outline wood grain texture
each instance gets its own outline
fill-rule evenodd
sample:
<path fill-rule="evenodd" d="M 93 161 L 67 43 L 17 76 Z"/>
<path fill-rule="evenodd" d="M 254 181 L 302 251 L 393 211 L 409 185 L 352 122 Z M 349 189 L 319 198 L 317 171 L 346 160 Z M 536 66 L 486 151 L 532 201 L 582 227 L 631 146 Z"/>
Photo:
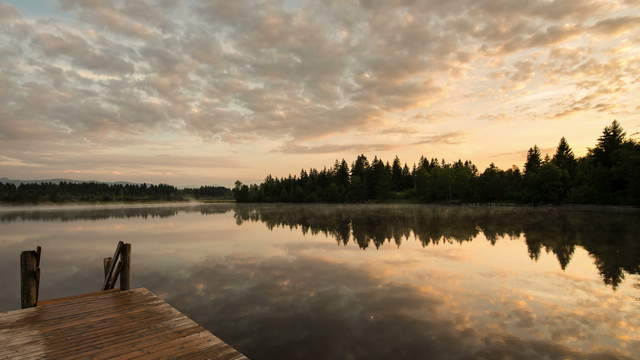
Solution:
<path fill-rule="evenodd" d="M 104 291 L 42 302 L 36 307 L 8 312 L 0 314 L 0 359 L 140 359 L 181 359 L 242 360 L 246 357 L 146 289 L 135 289 L 124 291 L 116 290 Z"/>

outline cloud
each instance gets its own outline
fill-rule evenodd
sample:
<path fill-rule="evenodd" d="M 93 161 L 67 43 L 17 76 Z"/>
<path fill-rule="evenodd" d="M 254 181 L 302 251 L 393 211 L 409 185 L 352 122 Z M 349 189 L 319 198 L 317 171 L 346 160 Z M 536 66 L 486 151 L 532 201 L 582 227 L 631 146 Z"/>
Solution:
<path fill-rule="evenodd" d="M 550 26 L 543 31 L 535 33 L 531 35 L 523 35 L 514 37 L 509 41 L 499 47 L 498 54 L 508 54 L 520 50 L 541 47 L 545 47 L 562 43 L 583 33 L 585 31 L 582 27 L 570 24 L 564 24 L 562 25 L 554 25 Z"/>
<path fill-rule="evenodd" d="M 592 29 L 598 32 L 609 34 L 617 34 L 621 32 L 627 31 L 639 26 L 640 26 L 640 17 L 634 16 L 625 16 L 621 17 L 613 18 L 602 20 L 593 25 Z"/>
<path fill-rule="evenodd" d="M 413 145 L 438 144 L 445 144 L 449 145 L 463 143 L 466 135 L 464 132 L 446 132 L 446 133 L 424 136 L 419 137 L 419 140 L 403 144 L 384 143 L 362 144 L 326 144 L 310 146 L 293 143 L 288 143 L 274 150 L 274 152 L 280 152 L 290 154 L 314 154 L 337 153 L 358 153 L 387 151 Z M 388 133 L 413 134 L 412 130 L 407 128 L 392 128 L 383 133 Z"/>
<path fill-rule="evenodd" d="M 495 122 L 505 122 L 510 120 L 509 116 L 505 113 L 499 113 L 495 114 L 484 114 L 478 117 L 477 119 L 479 120 Z"/>
<path fill-rule="evenodd" d="M 411 128 L 431 134 L 434 121 L 451 122 L 450 132 L 455 133 L 468 112 L 474 118 L 503 113 L 514 122 L 526 116 L 553 118 L 556 113 L 630 111 L 637 103 L 616 100 L 635 91 L 640 78 L 640 60 L 632 48 L 640 15 L 637 2 L 617 0 L 564 0 L 343 1 L 339 0 L 290 2 L 257 0 L 172 2 L 161 0 L 60 0 L 60 12 L 43 19 L 0 2 L 0 138 L 30 149 L 54 147 L 63 142 L 84 143 L 84 150 L 124 142 L 144 141 L 150 137 L 179 135 L 213 144 L 250 144 L 261 141 L 279 144 L 282 153 L 330 153 L 344 151 L 382 151 L 396 147 L 373 138 L 377 134 L 409 134 Z M 568 97 L 587 86 L 590 96 L 600 86 L 612 90 L 582 107 L 570 106 Z M 335 135 L 358 137 L 361 133 L 371 137 L 356 140 L 366 145 L 293 145 L 332 139 Z M 562 95 L 524 104 L 514 90 L 545 93 L 551 88 Z M 414 144 L 433 143 L 460 144 L 461 136 L 445 139 L 427 138 Z M 0 144 L 0 152 L 10 151 L 8 143 Z M 388 119 L 402 119 L 403 126 Z"/>
<path fill-rule="evenodd" d="M 380 133 L 383 134 L 416 134 L 418 131 L 414 128 L 410 127 L 396 126 L 395 126 L 383 129 Z"/>
<path fill-rule="evenodd" d="M 449 145 L 462 143 L 467 134 L 464 132 L 457 131 L 455 132 L 450 132 L 422 137 L 422 139 L 413 143 L 413 145 L 434 144 L 445 144 Z"/>
<path fill-rule="evenodd" d="M 0 166 L 13 167 L 32 167 L 37 166 L 36 164 L 32 164 L 22 161 L 22 160 L 0 155 Z"/>
<path fill-rule="evenodd" d="M 9 4 L 4 3 L 0 3 L 0 20 L 13 19 L 20 17 L 20 13 L 19 12 L 16 8 Z"/>
<path fill-rule="evenodd" d="M 273 151 L 291 154 L 322 154 L 331 153 L 352 152 L 361 153 L 375 151 L 385 151 L 394 149 L 398 147 L 398 145 L 388 144 L 348 144 L 344 145 L 336 144 L 328 144 L 313 146 L 309 146 L 293 144 L 286 144 Z"/>
<path fill-rule="evenodd" d="M 66 31 L 63 31 L 58 34 L 41 32 L 35 34 L 32 40 L 34 49 L 39 49 L 50 59 L 54 59 L 57 57 L 63 57 L 68 58 L 72 65 L 99 73 L 126 75 L 134 72 L 134 66 L 129 62 L 121 57 L 121 54 L 110 52 L 104 48 L 91 44 L 82 37 Z"/>
<path fill-rule="evenodd" d="M 382 127 L 384 115 L 423 106 L 443 96 L 443 84 L 435 79 L 439 74 L 458 73 L 474 59 L 468 54 L 486 45 L 503 54 L 561 43 L 586 31 L 583 25 L 556 24 L 567 19 L 577 21 L 607 7 L 600 1 L 489 1 L 473 2 L 460 0 L 442 4 L 395 3 L 365 2 L 361 4 L 329 1 L 290 8 L 278 3 L 243 0 L 232 3 L 225 1 L 197 2 L 192 6 L 150 1 L 131 2 L 63 0 L 62 9 L 76 16 L 80 23 L 77 27 L 54 20 L 47 25 L 27 21 L 30 41 L 24 44 L 23 75 L 13 74 L 15 91 L 27 94 L 35 89 L 28 85 L 36 69 L 47 69 L 48 75 L 40 77 L 40 91 L 53 91 L 53 70 L 60 71 L 65 80 L 67 101 L 56 106 L 33 107 L 31 117 L 45 116 L 79 136 L 98 131 L 135 133 L 148 126 L 166 128 L 168 124 L 180 123 L 183 130 L 204 137 L 228 141 L 247 133 L 268 138 L 292 137 L 306 139 L 353 130 Z M 529 79 L 534 67 L 529 62 L 520 62 L 510 80 L 520 84 Z M 618 28 L 633 21 L 625 18 L 601 21 L 593 29 Z M 462 19 L 452 15 L 462 11 L 477 21 L 475 26 L 463 26 Z M 531 33 L 537 18 L 549 23 L 543 31 Z M 3 18 L 14 19 L 15 9 L 3 4 Z M 425 9 L 427 17 L 414 16 Z M 174 11 L 175 16 L 167 17 L 167 11 Z M 431 16 L 443 21 L 431 21 Z"/>
<path fill-rule="evenodd" d="M 105 168 L 118 167 L 132 167 L 136 168 L 145 167 L 156 167 L 161 168 L 184 167 L 221 168 L 235 168 L 242 167 L 237 162 L 218 156 L 180 156 L 167 154 L 149 155 L 151 156 L 139 155 L 100 155 L 92 154 L 88 155 L 82 154 L 52 154 L 51 158 L 39 158 L 33 159 L 29 162 L 34 165 L 40 164 L 40 165 L 84 168 L 92 163 L 98 163 Z"/>

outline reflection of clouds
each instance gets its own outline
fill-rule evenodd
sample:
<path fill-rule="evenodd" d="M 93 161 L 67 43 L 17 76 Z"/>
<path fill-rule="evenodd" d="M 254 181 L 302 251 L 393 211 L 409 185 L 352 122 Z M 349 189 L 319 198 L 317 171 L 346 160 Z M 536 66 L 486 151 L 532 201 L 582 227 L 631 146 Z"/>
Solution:
<path fill-rule="evenodd" d="M 480 320 L 473 307 L 467 308 L 455 298 L 457 294 L 445 294 L 433 287 L 419 287 L 385 280 L 371 268 L 365 269 L 303 256 L 292 258 L 278 257 L 258 259 L 231 256 L 222 260 L 210 259 L 188 269 L 188 280 L 167 278 L 156 273 L 145 273 L 142 280 L 158 292 L 168 294 L 168 301 L 253 358 L 419 358 L 428 355 L 433 359 L 542 359 L 588 358 L 599 359 L 628 359 L 614 350 L 614 346 L 604 346 L 591 352 L 589 344 L 570 342 L 562 346 L 564 338 L 552 339 L 531 337 L 540 326 L 560 327 L 559 332 L 572 330 L 560 319 L 557 323 L 541 322 L 528 302 L 511 300 L 499 303 L 501 310 L 490 314 L 491 320 Z M 508 332 L 513 325 L 523 329 L 519 337 Z"/>
<path fill-rule="evenodd" d="M 111 255 L 117 239 L 133 243 L 134 285 L 148 288 L 254 358 L 407 358 L 494 359 L 626 359 L 638 353 L 640 320 L 632 286 L 626 282 L 615 291 L 602 285 L 593 257 L 610 266 L 633 265 L 634 247 L 628 244 L 638 228 L 628 221 L 627 216 L 600 219 L 591 215 L 525 209 L 410 206 L 298 206 L 276 205 L 248 206 L 220 205 L 177 208 L 171 217 L 121 216 L 121 210 L 105 211 L 92 221 L 82 212 L 58 214 L 32 216 L 26 221 L 7 221 L 0 225 L 0 283 L 18 289 L 18 252 L 43 244 L 43 296 L 49 298 L 95 291 L 102 276 L 102 257 Z M 372 245 L 364 251 L 350 235 L 346 247 L 342 240 L 344 220 L 358 228 L 356 232 L 369 242 L 378 241 L 379 251 Z M 19 306 L 19 291 L 0 291 L 0 307 L 7 310 Z M 561 271 L 556 252 L 565 254 L 570 244 L 578 244 L 571 253 L 571 265 Z M 629 252 L 621 259 L 610 256 L 612 244 Z M 535 261 L 531 259 L 528 247 L 539 246 L 541 251 Z M 595 228 L 606 224 L 608 237 Z M 132 211 L 152 214 L 154 208 Z"/>

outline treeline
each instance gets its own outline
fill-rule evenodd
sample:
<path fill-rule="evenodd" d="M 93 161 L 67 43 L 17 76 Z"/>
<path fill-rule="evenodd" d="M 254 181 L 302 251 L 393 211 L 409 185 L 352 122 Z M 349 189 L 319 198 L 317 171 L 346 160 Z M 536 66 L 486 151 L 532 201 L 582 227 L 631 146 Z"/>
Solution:
<path fill-rule="evenodd" d="M 163 184 L 156 185 L 150 184 L 110 184 L 93 182 L 79 183 L 59 182 L 61 183 L 25 183 L 17 185 L 9 183 L 0 183 L 0 202 L 11 203 L 35 203 L 50 202 L 54 203 L 73 202 L 110 202 L 117 201 L 121 202 L 144 201 L 184 201 L 193 199 L 197 200 L 218 199 L 232 199 L 232 193 L 229 188 L 218 186 L 203 186 L 199 188 L 191 188 L 179 189 L 174 186 Z"/>
<path fill-rule="evenodd" d="M 357 202 L 399 200 L 408 200 L 424 202 L 464 202 L 485 203 L 489 202 L 544 203 L 640 204 L 640 142 L 628 138 L 618 122 L 614 121 L 610 126 L 605 127 L 595 146 L 583 157 L 576 158 L 566 139 L 561 139 L 553 156 L 543 156 L 536 145 L 529 149 L 523 171 L 516 166 L 506 170 L 497 167 L 492 163 L 481 174 L 472 162 L 460 160 L 450 163 L 434 158 L 421 157 L 420 161 L 410 168 L 396 157 L 391 164 L 376 157 L 371 161 L 364 155 L 359 155 L 350 167 L 345 160 L 335 162 L 332 168 L 302 170 L 300 175 L 274 179 L 270 174 L 261 184 L 245 185 L 237 180 L 232 194 L 238 202 Z"/>

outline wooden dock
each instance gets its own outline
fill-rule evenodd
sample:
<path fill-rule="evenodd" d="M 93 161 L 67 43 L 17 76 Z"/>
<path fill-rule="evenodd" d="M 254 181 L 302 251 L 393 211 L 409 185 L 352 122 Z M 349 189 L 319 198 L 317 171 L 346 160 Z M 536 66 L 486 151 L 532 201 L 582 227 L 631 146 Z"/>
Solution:
<path fill-rule="evenodd" d="M 140 288 L 131 290 L 111 290 L 47 301 L 40 301 L 37 306 L 0 314 L 0 359 L 205 359 L 219 359 L 238 360 L 246 357 L 146 289 Z"/>

